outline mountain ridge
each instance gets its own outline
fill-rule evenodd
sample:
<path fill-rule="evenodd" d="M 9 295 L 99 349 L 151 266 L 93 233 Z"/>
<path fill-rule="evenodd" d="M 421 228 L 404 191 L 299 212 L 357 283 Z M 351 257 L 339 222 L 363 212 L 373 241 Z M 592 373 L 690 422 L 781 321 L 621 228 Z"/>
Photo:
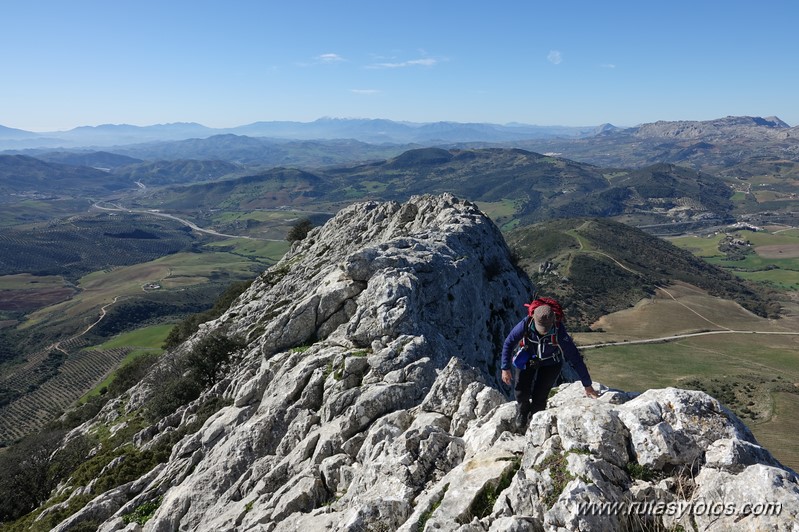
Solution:
<path fill-rule="evenodd" d="M 498 355 L 505 333 L 517 322 L 534 287 L 516 267 L 497 227 L 472 204 L 449 195 L 414 197 L 404 204 L 368 202 L 349 206 L 293 246 L 280 262 L 262 274 L 219 318 L 206 323 L 122 396 L 109 401 L 99 414 L 71 432 L 66 440 L 79 463 L 54 486 L 52 506 L 29 517 L 27 523 L 61 532 L 83 526 L 106 532 L 118 530 L 303 530 L 497 531 L 562 528 L 592 530 L 697 527 L 714 532 L 736 527 L 788 530 L 799 516 L 799 477 L 762 449 L 742 422 L 707 394 L 671 388 L 629 393 L 596 385 L 602 393 L 600 400 L 587 399 L 580 384 L 562 386 L 527 428 L 518 424 L 518 407 L 499 378 Z M 588 514 L 578 503 L 640 502 L 694 505 L 719 500 L 741 508 L 754 500 L 778 504 L 779 513 L 706 515 L 701 512 L 648 515 L 642 525 L 621 514 Z M 175 405 L 163 402 L 185 378 L 192 378 L 195 351 L 222 357 L 197 394 Z M 158 405 L 158 415 L 144 419 Z"/>
<path fill-rule="evenodd" d="M 182 140 L 228 134 L 301 140 L 338 139 L 349 138 L 363 142 L 405 144 L 411 143 L 508 142 L 552 138 L 590 138 L 598 135 L 631 134 L 638 136 L 684 137 L 690 134 L 696 136 L 708 132 L 719 133 L 737 128 L 749 135 L 765 136 L 764 130 L 777 129 L 783 134 L 796 134 L 797 128 L 790 126 L 775 116 L 765 118 L 757 117 L 731 117 L 702 121 L 663 121 L 621 128 L 608 124 L 581 126 L 547 126 L 528 124 L 469 123 L 446 121 L 422 123 L 393 121 L 384 119 L 323 118 L 310 122 L 282 121 L 262 121 L 234 127 L 213 128 L 192 122 L 182 122 L 144 126 L 125 124 L 106 124 L 95 126 L 81 126 L 65 131 L 37 133 L 0 126 L 0 141 L 6 141 L 0 148 L 15 149 L 38 147 L 50 147 L 109 146 L 157 141 Z"/>

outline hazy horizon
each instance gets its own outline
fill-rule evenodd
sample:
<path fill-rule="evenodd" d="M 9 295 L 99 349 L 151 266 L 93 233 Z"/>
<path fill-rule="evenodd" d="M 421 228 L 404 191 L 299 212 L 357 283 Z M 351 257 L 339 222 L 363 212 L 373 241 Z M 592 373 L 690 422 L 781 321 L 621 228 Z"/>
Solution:
<path fill-rule="evenodd" d="M 83 124 L 66 129 L 45 131 L 25 130 L 34 133 L 63 133 L 80 128 L 97 128 L 109 126 L 129 126 L 145 128 L 150 127 L 178 125 L 182 124 L 202 126 L 214 130 L 221 130 L 234 129 L 258 123 L 281 122 L 293 122 L 301 124 L 307 124 L 327 120 L 390 120 L 397 123 L 417 125 L 444 123 L 467 124 L 467 122 L 460 122 L 452 120 L 446 120 L 427 122 L 422 122 L 365 117 L 332 117 L 326 116 L 307 121 L 296 121 L 290 120 L 280 121 L 262 120 L 226 127 L 211 127 L 196 121 L 180 122 L 163 122 L 147 124 L 113 123 Z M 566 126 L 562 124 L 537 124 L 517 122 L 498 123 L 494 122 L 480 122 L 486 124 L 510 127 L 517 125 L 547 128 L 587 128 L 601 126 L 607 124 L 583 124 L 575 126 Z M 610 125 L 620 128 L 631 128 L 643 124 L 616 124 L 610 123 Z M 721 119 L 726 117 L 715 117 L 707 120 Z M 777 118 L 782 119 L 779 115 L 769 115 Z M 686 118 L 685 121 L 695 121 L 694 119 Z M 794 125 L 782 120 L 793 128 Z M 11 127 L 1 123 L 0 126 Z M 766 115 L 760 118 L 768 118 Z"/>
<path fill-rule="evenodd" d="M 799 84 L 799 71 L 790 67 L 799 48 L 792 27 L 799 14 L 799 3 L 779 1 L 676 2 L 651 4 L 621 0 L 610 6 L 588 0 L 542 4 L 501 0 L 490 5 L 414 0 L 395 5 L 354 0 L 343 5 L 317 0 L 277 4 L 247 0 L 229 2 L 144 0 L 134 3 L 37 1 L 15 2 L 3 7 L 8 24 L 0 36 L 5 81 L 0 87 L 0 125 L 32 132 L 54 132 L 107 124 L 152 125 L 193 121 L 216 130 L 272 121 L 312 122 L 323 117 L 379 119 L 420 123 L 448 122 L 580 127 L 609 123 L 622 128 L 663 120 L 709 120 L 731 116 L 775 116 L 792 126 L 799 124 L 799 111 L 793 91 Z"/>

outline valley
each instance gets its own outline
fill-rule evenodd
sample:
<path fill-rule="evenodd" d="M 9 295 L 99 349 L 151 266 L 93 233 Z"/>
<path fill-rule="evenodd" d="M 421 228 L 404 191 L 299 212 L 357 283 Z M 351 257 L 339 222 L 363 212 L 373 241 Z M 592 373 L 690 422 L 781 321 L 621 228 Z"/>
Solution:
<path fill-rule="evenodd" d="M 73 403 L 102 395 L 120 366 L 146 354 L 158 354 L 171 326 L 208 308 L 230 283 L 251 280 L 277 261 L 289 248 L 286 235 L 301 220 L 319 226 L 345 205 L 358 201 L 404 201 L 413 194 L 449 192 L 475 202 L 502 230 L 518 264 L 543 291 L 566 302 L 570 325 L 598 382 L 627 389 L 672 386 L 706 389 L 743 418 L 763 441 L 774 441 L 774 453 L 787 464 L 799 468 L 799 448 L 786 440 L 797 405 L 799 256 L 797 160 L 771 146 L 764 157 L 722 158 L 700 158 L 697 151 L 680 151 L 687 140 L 642 139 L 619 133 L 602 137 L 508 142 L 503 145 L 366 146 L 355 143 L 282 143 L 280 156 L 299 165 L 274 166 L 262 156 L 268 141 L 250 142 L 244 157 L 245 136 L 125 150 L 118 154 L 31 153 L 35 157 L 0 154 L 0 190 L 7 193 L 0 205 L 0 244 L 0 441 L 7 445 L 40 428 Z M 161 160 L 204 152 L 221 160 Z M 102 161 L 105 170 L 76 170 L 75 162 Z M 761 149 L 769 139 L 761 137 L 749 149 Z M 601 150 L 617 154 L 616 159 L 597 157 Z M 20 188 L 25 171 L 36 178 Z M 521 147 L 561 153 L 544 155 Z"/>

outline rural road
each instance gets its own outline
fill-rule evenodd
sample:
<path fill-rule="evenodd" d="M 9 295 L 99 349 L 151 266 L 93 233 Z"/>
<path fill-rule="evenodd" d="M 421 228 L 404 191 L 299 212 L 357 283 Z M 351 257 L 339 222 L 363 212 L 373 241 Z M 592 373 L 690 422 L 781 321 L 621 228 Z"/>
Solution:
<path fill-rule="evenodd" d="M 99 203 L 95 203 L 93 207 L 104 211 L 125 212 L 131 213 L 146 214 L 171 219 L 179 222 L 187 226 L 193 230 L 211 235 L 229 238 L 238 238 L 254 240 L 282 241 L 275 239 L 258 239 L 248 236 L 224 234 L 213 230 L 202 228 L 190 221 L 171 214 L 150 210 L 141 210 L 125 208 L 117 204 L 110 204 L 114 207 L 102 207 Z"/>
<path fill-rule="evenodd" d="M 770 335 L 788 335 L 799 336 L 799 332 L 762 331 L 746 330 L 736 330 L 726 329 L 722 330 L 708 331 L 667 336 L 656 338 L 610 342 L 586 345 L 578 345 L 579 349 L 585 349 L 598 348 L 610 346 L 639 344 L 656 343 L 693 337 L 722 334 L 747 334 Z"/>

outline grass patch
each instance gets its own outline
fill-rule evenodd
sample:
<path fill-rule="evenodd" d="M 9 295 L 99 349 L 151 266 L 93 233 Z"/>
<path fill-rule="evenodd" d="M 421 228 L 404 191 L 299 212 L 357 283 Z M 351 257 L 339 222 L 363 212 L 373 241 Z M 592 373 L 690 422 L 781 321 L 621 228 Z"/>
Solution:
<path fill-rule="evenodd" d="M 163 351 L 162 345 L 172 329 L 174 325 L 168 324 L 147 327 L 118 335 L 114 338 L 102 344 L 89 349 L 102 350 L 129 347 L 134 348 L 122 361 L 120 367 L 81 398 L 79 402 L 86 402 L 89 398 L 103 394 L 123 369 L 141 357 L 147 355 L 160 355 Z"/>
<path fill-rule="evenodd" d="M 774 405 L 772 418 L 763 423 L 752 425 L 751 429 L 760 444 L 770 451 L 781 462 L 795 470 L 799 470 L 799 446 L 795 437 L 799 432 L 799 394 L 783 392 L 778 392 L 773 394 Z"/>
<path fill-rule="evenodd" d="M 241 255 L 265 263 L 272 264 L 280 260 L 290 247 L 290 243 L 286 241 L 282 241 L 246 239 L 231 239 L 221 242 L 216 242 L 207 244 L 203 247 L 212 251 L 217 250 L 223 250 L 237 255 Z"/>
<path fill-rule="evenodd" d="M 710 257 L 722 257 L 725 255 L 719 251 L 718 247 L 723 235 L 712 235 L 704 237 L 698 236 L 686 236 L 670 238 L 665 239 L 678 247 L 685 249 L 697 256 L 705 258 Z"/>
<path fill-rule="evenodd" d="M 553 507 L 568 483 L 576 477 L 569 472 L 566 454 L 560 453 L 547 456 L 534 470 L 542 474 L 544 470 L 548 470 L 553 484 L 553 489 L 543 497 L 542 502 L 548 509 Z"/>
<path fill-rule="evenodd" d="M 498 497 L 502 492 L 510 486 L 513 478 L 521 466 L 521 457 L 515 456 L 507 460 L 512 464 L 504 470 L 496 484 L 488 483 L 483 490 L 479 492 L 472 505 L 470 512 L 472 516 L 481 519 L 489 515 L 492 511 Z"/>
<path fill-rule="evenodd" d="M 625 470 L 631 478 L 635 480 L 650 481 L 657 478 L 657 473 L 649 468 L 636 462 L 628 462 L 625 466 Z"/>
<path fill-rule="evenodd" d="M 118 335 L 112 339 L 94 348 L 99 349 L 110 349 L 122 347 L 133 347 L 145 349 L 160 349 L 164 340 L 173 326 L 172 324 L 165 324 L 146 327 Z"/>
<path fill-rule="evenodd" d="M 423 532 L 425 527 L 426 523 L 440 505 L 449 487 L 449 484 L 446 484 L 443 489 L 436 501 L 432 504 L 430 508 L 423 513 L 418 523 L 417 528 L 417 532 Z"/>
<path fill-rule="evenodd" d="M 481 201 L 475 202 L 479 209 L 490 218 L 499 226 L 509 222 L 511 218 L 515 217 L 518 212 L 518 206 L 516 200 L 506 199 L 505 200 L 493 202 L 485 202 Z"/>
<path fill-rule="evenodd" d="M 760 283 L 765 284 L 775 289 L 785 291 L 799 291 L 799 270 L 788 270 L 779 268 L 760 271 L 748 272 L 750 271 L 740 271 L 734 272 L 740 277 L 747 280 Z"/>

